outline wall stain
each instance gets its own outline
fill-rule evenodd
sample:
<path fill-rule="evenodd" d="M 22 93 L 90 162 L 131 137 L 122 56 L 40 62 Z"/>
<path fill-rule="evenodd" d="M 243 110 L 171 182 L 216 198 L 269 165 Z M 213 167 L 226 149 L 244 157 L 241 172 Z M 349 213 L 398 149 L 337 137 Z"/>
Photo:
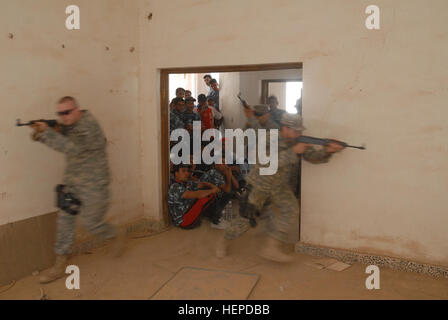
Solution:
<path fill-rule="evenodd" d="M 432 125 L 428 126 L 426 126 L 421 129 L 421 132 L 424 133 L 432 134 L 441 131 L 445 130 L 444 129 L 442 126 Z"/>
<path fill-rule="evenodd" d="M 4 149 L 1 145 L 0 147 L 1 151 L 6 157 L 8 153 L 8 150 Z"/>
<path fill-rule="evenodd" d="M 419 242 L 412 240 L 404 240 L 399 237 L 383 236 L 364 236 L 360 235 L 353 230 L 350 234 L 351 239 L 356 240 L 360 240 L 367 241 L 373 244 L 376 243 L 382 243 L 387 244 L 395 248 L 400 247 L 414 253 L 414 254 L 422 256 L 426 256 L 426 253 L 423 247 Z M 379 253 L 378 248 L 367 246 L 369 247 L 360 246 L 355 248 L 358 250 L 368 250 L 371 252 L 374 250 Z"/>

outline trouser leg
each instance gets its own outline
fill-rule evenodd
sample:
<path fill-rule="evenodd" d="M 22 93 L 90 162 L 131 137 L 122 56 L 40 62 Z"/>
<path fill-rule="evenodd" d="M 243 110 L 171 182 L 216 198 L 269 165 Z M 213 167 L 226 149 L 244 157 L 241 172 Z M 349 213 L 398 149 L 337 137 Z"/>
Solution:
<path fill-rule="evenodd" d="M 56 239 L 54 247 L 54 251 L 56 255 L 67 255 L 71 253 L 72 244 L 73 244 L 75 236 L 75 226 L 76 216 L 67 213 L 61 210 L 58 214 L 56 225 Z"/>
<path fill-rule="evenodd" d="M 199 226 L 201 216 L 206 215 L 214 214 L 215 200 L 215 195 L 208 195 L 210 196 L 200 199 L 198 199 L 190 209 L 185 213 L 183 217 L 183 221 L 180 226 L 181 228 L 190 229 Z"/>
<path fill-rule="evenodd" d="M 109 205 L 109 192 L 107 187 L 84 193 L 81 197 L 82 207 L 81 205 L 80 215 L 83 225 L 87 231 L 104 240 L 110 239 L 115 237 L 117 233 L 116 228 L 110 224 L 105 222 L 104 218 L 107 212 Z"/>
<path fill-rule="evenodd" d="M 235 217 L 237 218 L 232 219 L 230 223 L 226 229 L 225 228 L 225 233 L 224 238 L 228 240 L 232 240 L 238 238 L 250 228 L 249 220 L 240 216 Z"/>
<path fill-rule="evenodd" d="M 284 189 L 274 194 L 271 199 L 272 209 L 274 213 L 273 219 L 270 220 L 270 225 L 268 229 L 268 235 L 276 239 L 286 243 L 295 243 L 298 239 L 298 224 L 299 208 L 297 199 L 289 188 L 284 188 Z"/>

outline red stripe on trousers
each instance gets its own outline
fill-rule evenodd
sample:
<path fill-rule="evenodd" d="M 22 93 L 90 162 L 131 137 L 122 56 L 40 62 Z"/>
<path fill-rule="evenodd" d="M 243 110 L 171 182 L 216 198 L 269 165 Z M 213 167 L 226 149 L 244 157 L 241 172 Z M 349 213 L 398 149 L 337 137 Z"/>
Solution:
<path fill-rule="evenodd" d="M 198 199 L 192 207 L 185 213 L 183 217 L 183 221 L 180 226 L 185 227 L 190 225 L 199 217 L 203 210 L 205 210 L 210 204 L 215 197 L 215 196 L 216 195 L 212 194 L 204 198 Z"/>

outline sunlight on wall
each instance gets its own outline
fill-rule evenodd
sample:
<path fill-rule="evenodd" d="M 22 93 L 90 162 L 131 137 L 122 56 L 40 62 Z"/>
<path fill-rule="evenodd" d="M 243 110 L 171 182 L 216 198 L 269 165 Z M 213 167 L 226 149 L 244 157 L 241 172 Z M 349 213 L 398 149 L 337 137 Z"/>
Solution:
<path fill-rule="evenodd" d="M 303 85 L 303 82 L 287 82 L 286 85 L 286 110 L 288 113 L 295 114 L 297 113 L 297 109 L 295 107 L 297 100 L 301 98 L 302 89 Z"/>

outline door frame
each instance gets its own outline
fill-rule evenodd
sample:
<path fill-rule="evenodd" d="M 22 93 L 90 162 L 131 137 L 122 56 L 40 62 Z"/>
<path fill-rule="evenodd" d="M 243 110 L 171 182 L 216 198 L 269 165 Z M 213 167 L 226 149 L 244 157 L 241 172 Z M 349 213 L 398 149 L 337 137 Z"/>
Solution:
<path fill-rule="evenodd" d="M 262 64 L 240 65 L 216 66 L 183 67 L 165 68 L 160 69 L 160 103 L 161 125 L 161 147 L 160 151 L 161 155 L 162 189 L 162 200 L 163 220 L 166 226 L 170 224 L 167 201 L 167 194 L 169 186 L 169 174 L 170 176 L 169 165 L 170 161 L 169 156 L 169 107 L 169 75 L 172 74 L 197 73 L 210 73 L 263 71 L 290 69 L 303 69 L 303 63 L 299 62 L 295 62 L 291 63 L 280 63 Z"/>

